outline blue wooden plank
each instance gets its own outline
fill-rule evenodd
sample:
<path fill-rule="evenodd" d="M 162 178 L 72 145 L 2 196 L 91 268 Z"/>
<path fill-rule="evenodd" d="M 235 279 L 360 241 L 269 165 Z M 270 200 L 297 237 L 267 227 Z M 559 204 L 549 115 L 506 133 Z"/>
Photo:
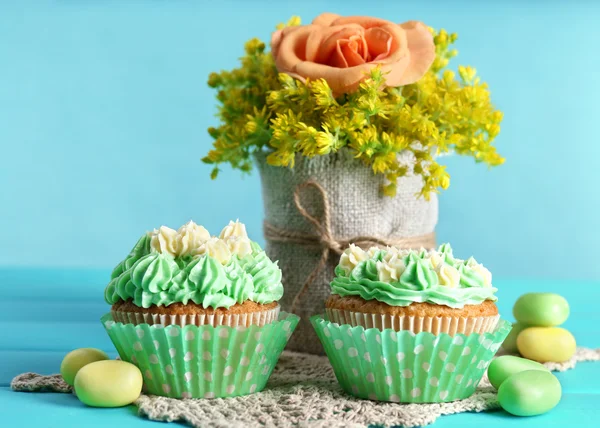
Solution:
<path fill-rule="evenodd" d="M 133 405 L 125 407 L 112 409 L 94 408 L 86 406 L 79 401 L 73 394 L 49 393 L 31 393 L 15 392 L 5 387 L 0 389 L 0 414 L 2 418 L 1 425 L 5 427 L 36 427 L 59 428 L 104 427 L 125 427 L 130 428 L 167 427 L 163 422 L 156 422 L 137 416 L 137 409 Z"/>
<path fill-rule="evenodd" d="M 7 298 L 20 298 L 28 300 L 33 298 L 37 300 L 88 300 L 92 301 L 103 300 L 103 291 L 110 278 L 110 269 L 82 268 L 38 268 L 16 267 L 1 267 L 0 272 L 0 285 Z"/>
<path fill-rule="evenodd" d="M 551 426 L 560 427 L 572 427 L 585 428 L 598 426 L 597 406 L 600 401 L 600 393 L 579 394 L 575 393 L 568 393 L 563 395 L 561 401 L 556 408 L 546 414 L 534 417 L 515 417 L 501 410 L 481 413 L 467 413 L 445 416 L 438 419 L 434 426 L 438 428 L 478 427 L 493 428 L 505 428 L 509 426 L 515 426 L 521 428 L 539 428 Z"/>
<path fill-rule="evenodd" d="M 6 426 L 78 428 L 84 426 L 107 426 L 148 427 L 154 422 L 137 416 L 135 406 L 113 409 L 101 409 L 86 407 L 71 394 L 43 393 L 19 393 L 11 391 L 7 388 L 0 388 L 0 413 Z M 565 427 L 575 426 L 582 428 L 598 426 L 596 408 L 600 398 L 600 394 L 581 394 L 569 393 L 564 395 L 558 406 L 549 413 L 537 417 L 521 418 L 512 416 L 501 410 L 490 412 L 449 415 L 440 417 L 435 423 L 435 427 L 444 428 L 472 427 L 501 428 L 508 426 L 517 426 L 523 428 L 537 428 L 550 426 Z M 387 422 L 393 424 L 393 419 Z"/>
<path fill-rule="evenodd" d="M 110 311 L 110 306 L 101 299 L 96 299 L 88 301 L 68 301 L 28 300 L 7 298 L 2 300 L 3 306 L 2 311 L 0 311 L 0 322 L 32 322 L 36 321 L 43 322 L 90 322 L 99 320 L 102 316 Z"/>
<path fill-rule="evenodd" d="M 37 350 L 60 351 L 84 347 L 112 348 L 112 345 L 99 319 L 93 322 L 79 323 L 35 322 L 5 322 L 0 332 L 0 350 Z"/>

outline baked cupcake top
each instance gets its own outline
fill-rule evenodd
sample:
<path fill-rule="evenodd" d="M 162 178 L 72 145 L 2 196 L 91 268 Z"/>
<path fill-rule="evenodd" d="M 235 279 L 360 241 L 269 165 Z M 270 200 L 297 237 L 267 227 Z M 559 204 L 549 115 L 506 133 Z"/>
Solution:
<path fill-rule="evenodd" d="M 335 270 L 335 277 L 331 283 L 332 293 L 342 296 L 359 296 L 366 300 L 375 299 L 393 306 L 406 306 L 416 302 L 423 302 L 444 305 L 454 308 L 461 308 L 465 305 L 479 304 L 486 300 L 497 301 L 495 294 L 497 289 L 492 286 L 492 274 L 472 257 L 467 260 L 456 259 L 449 244 L 443 244 L 436 250 L 429 251 L 423 250 L 417 251 L 403 250 L 393 247 L 382 249 L 374 247 L 366 251 L 354 245 L 345 250 Z"/>
<path fill-rule="evenodd" d="M 105 300 L 110 304 L 130 300 L 137 306 L 147 308 L 153 305 L 166 306 L 176 302 L 186 304 L 191 301 L 206 308 L 229 308 L 235 304 L 250 300 L 260 304 L 266 304 L 279 300 L 283 294 L 280 270 L 276 262 L 272 262 L 258 244 L 248 238 L 244 224 L 238 221 L 229 223 L 218 236 L 213 236 L 204 228 L 191 221 L 176 231 L 164 226 L 142 236 L 126 258 L 113 269 L 111 279 L 105 291 Z"/>

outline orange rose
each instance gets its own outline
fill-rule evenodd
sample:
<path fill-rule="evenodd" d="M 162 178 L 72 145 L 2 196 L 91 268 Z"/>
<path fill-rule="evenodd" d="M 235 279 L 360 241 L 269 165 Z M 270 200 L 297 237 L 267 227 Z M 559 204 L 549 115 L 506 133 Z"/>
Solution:
<path fill-rule="evenodd" d="M 311 25 L 288 27 L 272 34 L 272 53 L 278 70 L 302 81 L 322 78 L 327 81 L 335 96 L 354 91 L 373 68 L 380 66 L 385 75 L 386 85 L 392 87 L 413 83 L 421 78 L 428 70 L 435 58 L 435 48 L 432 35 L 423 23 L 416 21 L 409 21 L 402 24 L 396 24 L 382 19 L 367 17 L 341 17 L 335 14 L 325 13 L 314 19 Z"/>

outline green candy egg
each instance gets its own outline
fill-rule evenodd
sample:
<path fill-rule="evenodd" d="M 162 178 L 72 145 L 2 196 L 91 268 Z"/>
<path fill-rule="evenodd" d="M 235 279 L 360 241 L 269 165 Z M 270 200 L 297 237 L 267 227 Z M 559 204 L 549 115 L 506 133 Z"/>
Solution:
<path fill-rule="evenodd" d="M 76 375 L 74 384 L 75 392 L 80 401 L 89 406 L 98 407 L 120 407 L 130 404 L 138 398 L 141 392 L 143 381 L 141 371 L 134 365 L 127 362 L 116 360 L 106 360 L 91 363 L 83 367 Z"/>
<path fill-rule="evenodd" d="M 547 412 L 553 408 L 559 403 L 561 396 L 561 386 L 557 378 L 548 371 L 536 370 L 528 370 L 514 374 L 506 379 L 500 386 L 498 390 L 498 399 L 501 406 L 507 412 L 517 416 L 533 416 L 542 414 Z"/>
<path fill-rule="evenodd" d="M 567 300 L 563 297 L 557 294 L 549 293 L 530 293 L 520 296 L 513 306 L 513 313 L 516 320 L 524 324 L 547 327 L 558 326 L 565 322 L 569 315 L 569 306 Z"/>
<path fill-rule="evenodd" d="M 521 323 L 517 322 L 512 324 L 512 328 L 510 332 L 502 344 L 502 348 L 507 352 L 514 353 L 518 352 L 517 344 L 516 343 L 518 335 L 522 330 L 528 327 L 528 325 Z"/>
<path fill-rule="evenodd" d="M 550 371 L 540 363 L 523 358 L 512 356 L 502 356 L 493 360 L 489 366 L 488 371 L 488 377 L 492 385 L 497 389 L 498 389 L 503 382 L 509 377 L 514 374 L 530 370 L 540 370 L 548 372 Z"/>
<path fill-rule="evenodd" d="M 530 327 L 521 331 L 517 338 L 517 345 L 519 353 L 524 357 L 539 362 L 563 362 L 569 360 L 574 354 L 576 350 L 576 342 L 574 337 L 568 330 L 557 327 Z"/>
<path fill-rule="evenodd" d="M 61 364 L 60 371 L 61 374 L 66 383 L 73 386 L 75 377 L 79 370 L 86 365 L 93 362 L 109 359 L 108 355 L 104 352 L 98 349 L 92 348 L 81 348 L 69 352 L 64 358 Z"/>

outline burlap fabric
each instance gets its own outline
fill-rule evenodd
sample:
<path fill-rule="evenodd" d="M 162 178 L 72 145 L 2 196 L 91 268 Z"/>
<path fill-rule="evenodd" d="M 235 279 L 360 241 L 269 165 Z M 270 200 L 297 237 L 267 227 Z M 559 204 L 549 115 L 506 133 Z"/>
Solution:
<path fill-rule="evenodd" d="M 415 196 L 422 188 L 422 178 L 412 175 L 399 179 L 396 197 L 383 197 L 380 192 L 384 177 L 373 174 L 372 170 L 343 150 L 335 154 L 310 159 L 297 155 L 294 168 L 273 167 L 266 163 L 266 156 L 263 152 L 256 155 L 262 182 L 265 221 L 278 228 L 316 236 L 315 228 L 297 209 L 293 195 L 298 186 L 309 181 L 315 181 L 324 188 L 329 203 L 331 230 L 334 237 L 343 241 L 355 236 L 369 236 L 387 238 L 405 238 L 433 234 L 438 218 L 438 203 L 436 195 L 431 195 L 430 201 Z M 295 307 L 295 313 L 302 318 L 288 345 L 288 349 L 323 355 L 323 349 L 309 321 L 309 316 L 324 312 L 324 301 L 330 293 L 329 283 L 333 277 L 333 271 L 339 260 L 339 255 L 330 253 L 326 266 L 317 276 Z M 281 303 L 284 310 L 290 311 L 293 300 L 321 258 L 322 252 L 319 248 L 302 246 L 295 243 L 274 241 L 267 238 L 266 250 L 270 258 L 278 261 L 283 273 L 284 294 Z M 301 194 L 302 204 L 310 214 L 318 218 L 323 212 L 323 197 L 318 193 L 308 189 Z M 408 165 L 412 164 L 411 155 L 402 155 L 401 161 Z"/>

